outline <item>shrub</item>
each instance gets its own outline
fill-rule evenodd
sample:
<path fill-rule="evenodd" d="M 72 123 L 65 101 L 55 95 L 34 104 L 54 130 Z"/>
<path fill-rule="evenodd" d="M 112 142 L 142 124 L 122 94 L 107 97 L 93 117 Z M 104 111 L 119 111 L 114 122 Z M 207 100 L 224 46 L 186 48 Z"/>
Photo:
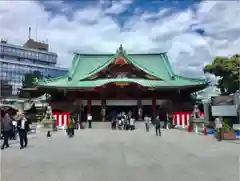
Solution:
<path fill-rule="evenodd" d="M 226 133 L 233 131 L 233 130 L 229 124 L 229 122 L 226 118 L 223 122 L 223 131 Z"/>
<path fill-rule="evenodd" d="M 193 127 L 193 119 L 194 118 L 190 117 L 189 122 L 189 126 L 192 127 Z"/>

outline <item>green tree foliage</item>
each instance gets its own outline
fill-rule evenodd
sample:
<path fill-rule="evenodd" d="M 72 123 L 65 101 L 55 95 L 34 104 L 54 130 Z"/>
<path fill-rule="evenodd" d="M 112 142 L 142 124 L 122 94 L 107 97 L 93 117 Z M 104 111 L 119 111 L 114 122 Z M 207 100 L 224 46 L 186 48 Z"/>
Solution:
<path fill-rule="evenodd" d="M 240 77 L 240 55 L 235 55 L 229 58 L 225 57 L 216 57 L 212 63 L 205 66 L 204 68 L 204 72 L 212 74 L 219 78 L 218 82 L 218 86 L 220 89 L 222 94 L 227 94 L 234 93 L 239 89 Z"/>
<path fill-rule="evenodd" d="M 42 74 L 38 71 L 33 71 L 35 72 L 25 74 L 24 78 L 22 82 L 22 87 L 25 88 L 29 88 L 34 87 L 35 83 L 39 80 L 43 78 Z"/>

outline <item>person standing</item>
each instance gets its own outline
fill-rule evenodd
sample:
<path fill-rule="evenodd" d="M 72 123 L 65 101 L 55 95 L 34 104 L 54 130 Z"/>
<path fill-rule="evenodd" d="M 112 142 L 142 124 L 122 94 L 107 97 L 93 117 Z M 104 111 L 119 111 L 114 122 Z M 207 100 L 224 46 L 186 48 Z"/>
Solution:
<path fill-rule="evenodd" d="M 222 118 L 218 117 L 215 119 L 215 126 L 218 133 L 218 141 L 221 141 L 222 140 L 223 130 L 222 132 L 223 128 Z"/>
<path fill-rule="evenodd" d="M 156 136 L 161 136 L 161 132 L 160 128 L 161 126 L 161 122 L 159 116 L 157 116 L 155 120 L 155 124 Z"/>
<path fill-rule="evenodd" d="M 17 134 L 16 136 L 17 132 L 17 121 L 13 119 L 12 122 L 13 126 L 11 138 L 14 140 L 16 140 Z"/>
<path fill-rule="evenodd" d="M 125 115 L 124 118 L 124 124 L 125 130 L 129 130 L 130 128 L 130 117 L 127 115 Z"/>
<path fill-rule="evenodd" d="M 149 119 L 147 115 L 145 115 L 144 119 L 146 132 L 149 132 Z"/>
<path fill-rule="evenodd" d="M 129 129 L 132 130 L 130 131 L 135 130 L 135 119 L 134 118 L 130 118 L 129 123 Z"/>
<path fill-rule="evenodd" d="M 2 117 L 1 127 L 3 131 L 3 140 L 4 138 L 3 143 L 1 148 L 2 150 L 6 147 L 7 149 L 9 146 L 9 145 L 8 141 L 12 133 L 13 126 L 12 123 L 12 119 L 9 115 L 8 113 L 3 114 L 5 113 L 3 113 Z"/>
<path fill-rule="evenodd" d="M 28 143 L 28 139 L 27 136 L 29 129 L 30 131 L 30 125 L 29 127 L 30 123 L 29 120 L 25 117 L 23 113 L 18 112 L 17 115 L 18 113 L 17 118 L 18 118 L 17 122 L 17 126 L 20 140 L 20 149 L 24 149 L 22 148 L 27 147 Z"/>
<path fill-rule="evenodd" d="M 117 118 L 116 117 L 112 117 L 111 126 L 112 124 L 111 128 L 112 126 L 112 130 L 116 130 L 117 120 Z"/>
<path fill-rule="evenodd" d="M 122 130 L 123 124 L 123 122 L 121 112 L 118 117 L 118 129 L 121 130 Z"/>
<path fill-rule="evenodd" d="M 92 128 L 92 115 L 90 113 L 87 115 L 88 127 L 88 128 Z"/>

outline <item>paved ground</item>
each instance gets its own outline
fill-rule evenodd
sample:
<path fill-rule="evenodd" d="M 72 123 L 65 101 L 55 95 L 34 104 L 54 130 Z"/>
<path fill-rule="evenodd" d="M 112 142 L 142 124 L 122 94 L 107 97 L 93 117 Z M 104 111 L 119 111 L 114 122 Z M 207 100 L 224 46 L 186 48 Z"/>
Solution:
<path fill-rule="evenodd" d="M 240 180 L 239 175 L 240 170 L 238 156 L 240 152 L 240 144 L 227 142 L 217 142 L 210 136 L 207 137 L 175 130 L 170 130 L 164 131 L 162 137 L 156 137 L 153 131 L 148 133 L 141 129 L 132 132 L 120 131 L 120 132 L 102 129 L 87 130 L 79 131 L 74 138 L 70 139 L 61 131 L 53 135 L 52 139 L 47 139 L 41 132 L 31 138 L 29 148 L 20 151 L 18 143 L 13 143 L 9 149 L 2 151 L 2 181 L 15 181 L 19 180 L 26 181 L 52 181 L 56 180 L 61 181 L 129 181 L 153 181 L 157 180 L 170 181 L 231 181 L 236 181 Z"/>

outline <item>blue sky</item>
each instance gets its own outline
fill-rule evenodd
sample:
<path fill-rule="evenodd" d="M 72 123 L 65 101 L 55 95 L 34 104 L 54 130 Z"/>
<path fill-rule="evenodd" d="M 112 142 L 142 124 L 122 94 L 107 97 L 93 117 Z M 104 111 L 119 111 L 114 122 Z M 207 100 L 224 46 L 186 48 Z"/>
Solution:
<path fill-rule="evenodd" d="M 145 0 L 138 0 L 132 1 L 128 0 L 116 1 L 103 0 L 99 1 L 90 1 L 83 0 L 79 1 L 15 1 L 14 6 L 8 1 L 0 1 L 0 16 L 1 36 L 8 39 L 11 43 L 22 44 L 25 42 L 28 36 L 28 27 L 32 26 L 32 38 L 42 41 L 48 41 L 52 51 L 57 52 L 59 56 L 58 66 L 70 67 L 73 52 L 94 53 L 114 53 L 121 43 L 128 53 L 136 53 L 167 52 L 175 71 L 180 74 L 192 77 L 199 77 L 203 76 L 202 68 L 207 64 L 211 62 L 215 56 L 230 56 L 239 52 L 240 42 L 240 5 L 239 1 L 193 1 L 190 0 L 174 1 L 161 0 L 152 2 Z"/>
<path fill-rule="evenodd" d="M 194 11 L 196 5 L 198 5 L 200 1 L 198 0 L 177 0 L 173 1 L 167 0 L 158 0 L 150 2 L 151 1 L 141 0 L 134 0 L 133 3 L 129 3 L 124 11 L 118 14 L 110 13 L 108 15 L 115 19 L 119 24 L 120 27 L 123 28 L 126 21 L 137 13 L 139 15 L 143 14 L 144 12 L 157 13 L 158 13 L 160 9 L 169 9 L 169 11 L 164 15 L 166 16 L 172 13 L 180 12 L 190 8 Z M 50 1 L 40 1 L 42 0 L 38 1 L 45 7 L 45 10 L 52 13 L 52 17 L 58 14 L 62 14 L 66 15 L 69 19 L 71 19 L 74 12 L 74 10 L 82 10 L 86 8 L 87 7 L 96 6 L 96 4 L 100 4 L 100 5 L 104 11 L 105 10 L 115 4 L 113 3 L 118 1 L 106 0 L 85 0 L 77 1 L 71 0 L 61 1 L 67 6 L 71 6 L 71 7 L 73 11 L 62 12 L 59 8 L 55 6 L 56 5 L 48 2 Z"/>

